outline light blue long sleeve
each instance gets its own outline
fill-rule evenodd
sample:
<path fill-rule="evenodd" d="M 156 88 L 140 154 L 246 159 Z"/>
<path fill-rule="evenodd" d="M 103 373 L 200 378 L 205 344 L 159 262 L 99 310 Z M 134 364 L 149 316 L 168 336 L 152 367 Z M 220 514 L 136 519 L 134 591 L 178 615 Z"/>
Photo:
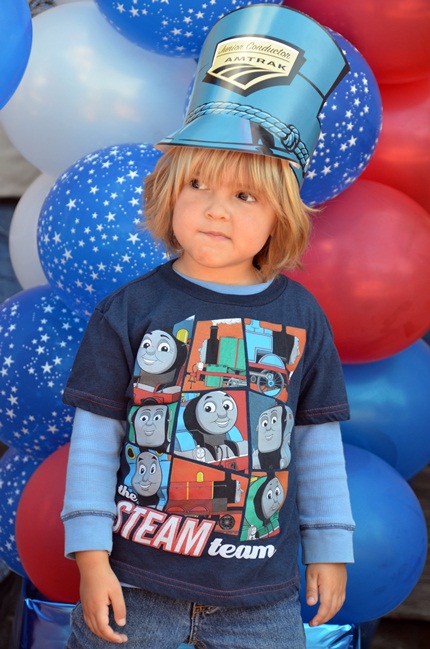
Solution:
<path fill-rule="evenodd" d="M 318 425 L 300 426 L 295 427 L 295 445 L 298 487 L 297 492 L 297 503 L 299 514 L 302 549 L 302 560 L 304 564 L 317 563 L 350 563 L 354 561 L 352 536 L 355 525 L 352 515 L 345 466 L 340 426 L 338 422 L 331 422 Z"/>
<path fill-rule="evenodd" d="M 295 430 L 296 442 L 295 447 L 298 476 L 298 503 L 302 542 L 304 563 L 337 562 L 353 562 L 352 543 L 353 523 L 346 480 L 342 444 L 339 424 L 335 422 L 309 426 L 298 426 Z M 125 434 L 125 423 L 77 409 L 73 429 L 68 468 L 65 499 L 62 514 L 66 535 L 65 554 L 71 559 L 78 550 L 112 550 L 112 528 L 116 513 L 114 498 L 121 443 Z"/>
<path fill-rule="evenodd" d="M 115 494 L 116 484 L 116 475 L 119 467 L 121 446 L 125 433 L 125 422 L 104 417 L 76 408 L 69 454 L 64 505 L 61 516 L 65 529 L 65 554 L 71 559 L 76 551 L 89 550 L 107 550 L 110 554 L 112 547 L 112 529 L 116 514 Z"/>

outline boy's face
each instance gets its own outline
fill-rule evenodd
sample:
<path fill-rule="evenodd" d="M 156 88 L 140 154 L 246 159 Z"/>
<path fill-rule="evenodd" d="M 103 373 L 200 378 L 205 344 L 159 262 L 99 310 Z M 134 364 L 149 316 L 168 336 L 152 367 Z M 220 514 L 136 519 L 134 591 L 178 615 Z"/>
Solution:
<path fill-rule="evenodd" d="M 234 166 L 225 172 L 226 181 L 209 185 L 205 183 L 204 172 L 197 175 L 195 179 L 183 187 L 174 208 L 172 225 L 175 236 L 183 250 L 180 258 L 176 264 L 179 271 L 192 278 L 226 284 L 254 284 L 258 282 L 253 262 L 254 257 L 264 246 L 274 229 L 277 217 L 265 196 L 263 187 L 256 193 L 248 187 L 239 186 L 235 178 Z"/>

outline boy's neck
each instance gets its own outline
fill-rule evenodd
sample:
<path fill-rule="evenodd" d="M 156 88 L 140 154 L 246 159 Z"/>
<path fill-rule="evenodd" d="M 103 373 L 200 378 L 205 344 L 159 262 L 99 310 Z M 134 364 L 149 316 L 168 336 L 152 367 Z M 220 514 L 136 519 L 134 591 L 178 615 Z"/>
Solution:
<path fill-rule="evenodd" d="M 195 280 L 223 285 L 238 286 L 243 286 L 260 284 L 264 281 L 260 272 L 256 267 L 252 266 L 244 268 L 242 272 L 238 273 L 229 268 L 214 269 L 210 268 L 206 269 L 199 268 L 198 270 L 194 268 L 180 256 L 173 264 L 175 270 L 182 275 Z"/>

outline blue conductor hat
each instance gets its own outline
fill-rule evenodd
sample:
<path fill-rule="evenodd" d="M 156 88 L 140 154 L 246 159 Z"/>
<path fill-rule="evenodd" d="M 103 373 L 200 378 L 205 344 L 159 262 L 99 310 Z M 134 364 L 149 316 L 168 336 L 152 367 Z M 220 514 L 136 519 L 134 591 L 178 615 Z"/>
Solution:
<path fill-rule="evenodd" d="M 339 46 L 327 30 L 307 15 L 284 6 L 259 4 L 238 9 L 226 15 L 216 23 L 207 36 L 200 55 L 197 74 L 183 127 L 156 145 L 165 152 L 169 146 L 188 146 L 204 148 L 234 150 L 288 159 L 301 186 L 320 133 L 318 114 L 325 100 L 349 70 L 348 64 Z"/>

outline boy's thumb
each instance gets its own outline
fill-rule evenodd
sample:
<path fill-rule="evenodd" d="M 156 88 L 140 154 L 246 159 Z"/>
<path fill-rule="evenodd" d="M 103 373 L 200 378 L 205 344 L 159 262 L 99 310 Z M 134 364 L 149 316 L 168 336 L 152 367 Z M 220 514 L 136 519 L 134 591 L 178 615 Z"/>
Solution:
<path fill-rule="evenodd" d="M 310 606 L 317 604 L 318 600 L 318 593 L 317 582 L 308 572 L 307 576 L 306 585 L 306 603 Z"/>

